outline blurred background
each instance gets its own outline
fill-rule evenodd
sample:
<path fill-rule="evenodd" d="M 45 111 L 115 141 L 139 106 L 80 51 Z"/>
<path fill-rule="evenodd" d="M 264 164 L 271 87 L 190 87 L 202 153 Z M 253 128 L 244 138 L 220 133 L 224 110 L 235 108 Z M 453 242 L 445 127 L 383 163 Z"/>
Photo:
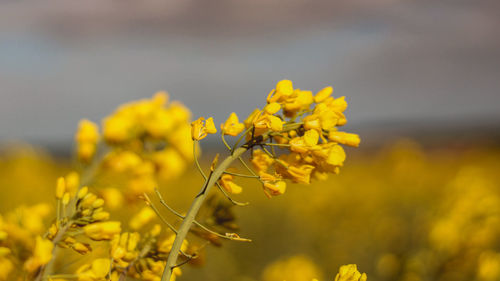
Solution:
<path fill-rule="evenodd" d="M 464 0 L 422 1 L 399 0 L 301 1 L 181 1 L 177 0 L 115 1 L 0 1 L 0 141 L 23 139 L 62 152 L 68 151 L 76 124 L 83 116 L 97 122 L 118 104 L 143 97 L 148 97 L 158 90 L 167 90 L 174 99 L 182 101 L 198 116 L 215 115 L 216 120 L 223 120 L 232 111 L 245 115 L 262 103 L 262 99 L 279 79 L 290 79 L 300 88 L 316 91 L 328 85 L 334 85 L 336 96 L 346 95 L 349 103 L 349 128 L 356 128 L 362 134 L 387 130 L 392 133 L 407 134 L 424 129 L 434 129 L 434 135 L 443 131 L 497 133 L 500 116 L 499 104 L 500 68 L 500 2 L 493 0 L 468 1 Z M 365 138 L 365 145 L 373 138 Z"/>
<path fill-rule="evenodd" d="M 284 196 L 267 200 L 257 184 L 238 199 L 253 202 L 250 207 L 235 210 L 242 235 L 254 239 L 252 244 L 227 243 L 220 249 L 209 247 L 205 267 L 188 267 L 182 280 L 310 280 L 311 275 L 331 281 L 341 264 L 354 263 L 373 280 L 500 280 L 500 152 L 497 145 L 500 138 L 500 1 L 432 0 L 252 1 L 196 1 L 192 0 L 98 1 L 22 1 L 0 0 L 0 145 L 0 186 L 3 196 L 1 211 L 11 210 L 21 202 L 33 204 L 44 198 L 51 198 L 56 177 L 69 170 L 75 128 L 82 117 L 98 122 L 122 103 L 152 96 L 157 90 L 165 90 L 192 110 L 194 117 L 213 116 L 218 124 L 234 111 L 243 116 L 264 105 L 267 94 L 280 79 L 291 79 L 296 87 L 316 91 L 331 84 L 334 88 L 334 97 L 346 96 L 348 102 L 346 131 L 360 134 L 362 142 L 360 149 L 347 149 L 348 158 L 341 174 L 323 183 L 309 186 L 292 185 Z M 200 178 L 193 177 L 193 169 L 171 187 L 187 180 L 193 181 L 184 192 L 196 192 Z M 209 157 L 222 146 L 213 138 L 207 138 L 205 154 Z M 27 195 L 35 189 L 48 193 L 42 197 Z M 177 202 L 178 208 L 187 208 L 187 202 Z M 34 145 L 12 147 L 20 142 Z"/>

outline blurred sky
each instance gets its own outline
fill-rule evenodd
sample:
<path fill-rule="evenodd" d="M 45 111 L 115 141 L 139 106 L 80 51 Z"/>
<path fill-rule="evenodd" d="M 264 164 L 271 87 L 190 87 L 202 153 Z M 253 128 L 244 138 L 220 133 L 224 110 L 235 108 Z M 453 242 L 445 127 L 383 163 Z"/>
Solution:
<path fill-rule="evenodd" d="M 294 81 L 296 87 L 316 91 L 327 85 L 334 85 L 334 96 L 346 95 L 350 105 L 347 113 L 350 128 L 378 129 L 393 123 L 404 128 L 417 125 L 422 127 L 443 124 L 499 124 L 500 117 L 500 1 L 426 0 L 353 0 L 331 1 L 292 0 L 200 1 L 178 0 L 113 1 L 93 0 L 78 1 L 58 0 L 36 1 L 0 0 L 0 141 L 20 139 L 45 145 L 62 145 L 68 147 L 79 119 L 85 117 L 97 122 L 121 103 L 151 95 L 158 90 L 167 90 L 174 99 L 182 101 L 198 116 L 214 115 L 221 122 L 232 110 L 245 115 L 264 103 L 266 95 L 278 80 L 286 78 Z"/>

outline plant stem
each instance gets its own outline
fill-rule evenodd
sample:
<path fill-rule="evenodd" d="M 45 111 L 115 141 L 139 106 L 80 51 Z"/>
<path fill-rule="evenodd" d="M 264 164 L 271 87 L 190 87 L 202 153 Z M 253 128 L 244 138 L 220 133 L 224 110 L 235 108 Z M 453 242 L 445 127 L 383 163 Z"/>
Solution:
<path fill-rule="evenodd" d="M 170 281 L 173 269 L 177 263 L 177 259 L 179 254 L 182 243 L 185 239 L 201 206 L 210 190 L 217 182 L 224 171 L 230 166 L 232 162 L 238 159 L 238 157 L 248 150 L 248 146 L 243 146 L 238 148 L 219 165 L 214 171 L 211 177 L 207 179 L 200 193 L 194 200 L 181 225 L 176 236 L 167 260 L 167 263 L 162 276 L 162 281 Z"/>
<path fill-rule="evenodd" d="M 192 203 L 190 208 L 185 216 L 183 221 L 177 233 L 171 249 L 167 259 L 167 262 L 162 276 L 161 281 L 170 281 L 173 270 L 177 265 L 177 259 L 180 252 L 181 246 L 187 235 L 193 223 L 198 212 L 210 190 L 217 182 L 226 169 L 236 160 L 239 160 L 244 163 L 241 157 L 245 152 L 258 143 L 262 143 L 268 139 L 270 132 L 269 132 L 251 140 L 245 144 L 233 150 L 230 156 L 227 157 L 207 178 L 202 188 Z M 281 132 L 285 132 L 299 128 L 303 123 L 294 123 L 292 124 L 285 124 Z M 265 151 L 267 150 L 263 147 Z"/>

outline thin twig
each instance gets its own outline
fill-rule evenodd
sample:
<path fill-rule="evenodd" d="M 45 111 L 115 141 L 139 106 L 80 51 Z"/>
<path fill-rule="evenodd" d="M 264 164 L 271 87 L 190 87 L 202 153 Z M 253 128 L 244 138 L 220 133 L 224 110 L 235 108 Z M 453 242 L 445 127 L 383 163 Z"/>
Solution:
<path fill-rule="evenodd" d="M 162 216 L 159 211 L 154 205 L 146 193 L 144 193 L 143 196 L 145 197 L 146 201 L 146 202 L 153 210 L 160 219 L 176 234 L 179 232 Z"/>
<path fill-rule="evenodd" d="M 225 174 L 227 174 L 240 177 L 251 178 L 259 178 L 258 176 L 252 175 L 248 175 L 236 173 L 231 172 L 227 171 L 224 171 Z"/>

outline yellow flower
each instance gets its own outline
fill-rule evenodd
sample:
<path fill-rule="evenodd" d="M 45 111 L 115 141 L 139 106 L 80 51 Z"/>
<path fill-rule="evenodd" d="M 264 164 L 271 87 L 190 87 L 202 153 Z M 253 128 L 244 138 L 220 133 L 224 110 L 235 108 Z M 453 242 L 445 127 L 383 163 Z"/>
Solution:
<path fill-rule="evenodd" d="M 106 141 L 110 143 L 119 143 L 127 141 L 134 137 L 133 131 L 135 124 L 131 117 L 127 116 L 112 115 L 104 119 L 102 125 L 103 132 L 103 136 Z"/>
<path fill-rule="evenodd" d="M 335 146 L 331 147 L 328 153 L 328 157 L 326 161 L 328 164 L 336 166 L 342 166 L 344 161 L 345 161 L 346 155 L 344 150 L 341 146 L 337 145 L 333 145 Z"/>
<path fill-rule="evenodd" d="M 263 182 L 264 193 L 270 198 L 273 196 L 281 195 L 285 193 L 286 189 L 286 183 L 279 178 L 277 178 L 277 177 L 264 172 L 259 173 L 259 175 L 262 184 Z"/>
<path fill-rule="evenodd" d="M 57 199 L 62 199 L 65 192 L 66 186 L 64 177 L 60 177 L 57 179 L 56 190 L 55 195 Z"/>
<path fill-rule="evenodd" d="M 80 254 L 86 254 L 90 252 L 92 250 L 89 244 L 81 243 L 82 242 L 77 242 L 72 245 L 72 249 Z"/>
<path fill-rule="evenodd" d="M 151 221 L 156 217 L 156 213 L 148 206 L 145 206 L 135 215 L 131 218 L 129 224 L 130 228 L 134 230 L 138 230 L 145 226 L 145 225 Z"/>
<path fill-rule="evenodd" d="M 334 131 L 330 131 L 328 135 L 328 139 L 331 141 L 343 144 L 354 147 L 358 147 L 360 143 L 360 139 L 359 135 L 350 133 Z"/>
<path fill-rule="evenodd" d="M 132 233 L 125 232 L 120 235 L 115 235 L 111 242 L 111 247 L 110 252 L 114 262 L 120 267 L 127 267 L 131 261 L 133 261 L 139 254 L 139 250 L 138 252 L 137 246 L 140 240 L 140 236 L 138 232 Z"/>
<path fill-rule="evenodd" d="M 106 206 L 110 209 L 114 210 L 121 206 L 122 206 L 124 199 L 123 195 L 118 189 L 114 188 L 106 188 L 101 190 L 100 191 L 100 196 L 104 199 Z"/>
<path fill-rule="evenodd" d="M 173 243 L 175 239 L 175 235 L 172 235 L 167 238 L 163 240 L 158 242 L 158 251 L 162 253 L 169 253 L 173 245 Z M 181 251 L 186 252 L 188 248 L 189 242 L 188 244 L 187 240 L 184 240 L 181 246 Z"/>
<path fill-rule="evenodd" d="M 339 272 L 335 277 L 335 281 L 366 281 L 367 277 L 365 273 L 361 273 L 357 270 L 357 266 L 354 264 L 350 264 L 348 265 L 344 265 L 340 267 Z"/>
<path fill-rule="evenodd" d="M 294 92 L 292 81 L 288 80 L 282 80 L 277 83 L 276 88 L 276 89 L 270 92 L 267 99 L 268 103 L 278 102 L 282 102 L 283 101 Z"/>
<path fill-rule="evenodd" d="M 233 182 L 233 176 L 229 174 L 223 174 L 220 179 L 219 182 L 224 189 L 229 192 L 234 194 L 238 194 L 242 192 L 242 187 Z"/>
<path fill-rule="evenodd" d="M 324 88 L 317 93 L 314 98 L 314 101 L 317 103 L 323 102 L 325 100 L 333 93 L 333 88 L 329 86 L 329 87 Z"/>
<path fill-rule="evenodd" d="M 227 135 L 236 136 L 242 132 L 245 128 L 245 126 L 243 123 L 239 123 L 239 119 L 235 112 L 231 113 L 229 117 L 224 124 L 221 124 L 221 129 L 223 134 Z"/>
<path fill-rule="evenodd" d="M 299 89 L 295 89 L 292 95 L 286 98 L 283 104 L 284 112 L 287 117 L 293 117 L 300 110 L 307 110 L 314 101 L 313 96 L 311 91 L 304 91 Z"/>
<path fill-rule="evenodd" d="M 217 131 L 214 124 L 213 118 L 211 117 L 206 120 L 202 117 L 201 117 L 195 121 L 194 120 L 191 124 L 191 136 L 193 140 L 200 140 L 204 138 L 209 134 L 215 134 Z"/>
<path fill-rule="evenodd" d="M 35 246 L 32 257 L 28 259 L 24 265 L 25 269 L 29 272 L 32 272 L 36 270 L 41 266 L 46 265 L 52 258 L 52 251 L 55 245 L 50 240 L 37 236 L 35 240 Z"/>
<path fill-rule="evenodd" d="M 317 144 L 319 140 L 319 134 L 317 130 L 307 130 L 303 136 L 305 145 L 309 146 L 313 146 Z"/>
<path fill-rule="evenodd" d="M 263 151 L 259 149 L 255 149 L 252 154 L 251 162 L 253 166 L 257 171 L 258 172 L 263 172 L 267 171 L 270 166 L 274 163 L 274 159 L 272 158 L 267 154 Z"/>
<path fill-rule="evenodd" d="M 85 235 L 86 235 L 93 240 L 99 241 L 102 240 L 108 240 L 112 239 L 115 234 L 120 234 L 121 230 L 120 222 L 116 221 L 109 221 L 105 222 L 99 222 L 87 225 L 83 228 Z"/>
<path fill-rule="evenodd" d="M 185 170 L 187 165 L 186 161 L 182 156 L 176 149 L 172 148 L 166 148 L 166 149 L 156 152 L 152 156 L 153 160 L 157 167 L 157 172 L 159 177 L 163 180 L 169 180 L 174 179 L 180 176 Z"/>
<path fill-rule="evenodd" d="M 10 273 L 11 273 L 14 268 L 14 264 L 9 259 L 4 257 L 0 257 L 0 281 L 7 281 Z"/>
<path fill-rule="evenodd" d="M 256 108 L 244 121 L 245 128 L 248 128 L 252 126 L 257 118 L 261 115 L 262 111 L 260 109 Z"/>
<path fill-rule="evenodd" d="M 273 131 L 281 131 L 283 128 L 283 124 L 284 122 L 279 117 L 265 113 L 256 118 L 253 124 L 255 127 L 256 131 L 255 135 L 259 135 L 265 132 L 269 129 Z"/>
<path fill-rule="evenodd" d="M 96 259 L 90 264 L 86 264 L 80 267 L 76 272 L 78 277 L 78 281 L 105 281 L 107 276 L 110 271 L 111 267 L 111 262 L 109 259 L 99 258 L 101 259 Z"/>
<path fill-rule="evenodd" d="M 281 105 L 279 103 L 273 102 L 271 103 L 270 103 L 264 107 L 264 112 L 271 115 L 276 113 L 281 109 Z"/>
<path fill-rule="evenodd" d="M 300 255 L 296 255 L 287 258 L 278 260 L 267 266 L 263 272 L 261 280 L 266 281 L 279 281 L 283 280 L 290 281 L 310 281 L 314 278 L 318 278 L 322 277 L 319 269 L 314 263 L 311 259 L 306 256 Z"/>
<path fill-rule="evenodd" d="M 290 175 L 292 180 L 295 182 L 307 184 L 311 183 L 310 182 L 310 180 L 311 174 L 315 167 L 311 165 L 305 164 L 304 165 L 296 166 L 289 166 L 287 170 L 288 175 Z"/>
<path fill-rule="evenodd" d="M 77 144 L 77 154 L 80 160 L 86 162 L 90 161 L 93 156 L 94 156 L 96 149 L 99 136 L 97 124 L 85 119 L 80 121 L 79 125 L 78 130 L 75 137 Z"/>

